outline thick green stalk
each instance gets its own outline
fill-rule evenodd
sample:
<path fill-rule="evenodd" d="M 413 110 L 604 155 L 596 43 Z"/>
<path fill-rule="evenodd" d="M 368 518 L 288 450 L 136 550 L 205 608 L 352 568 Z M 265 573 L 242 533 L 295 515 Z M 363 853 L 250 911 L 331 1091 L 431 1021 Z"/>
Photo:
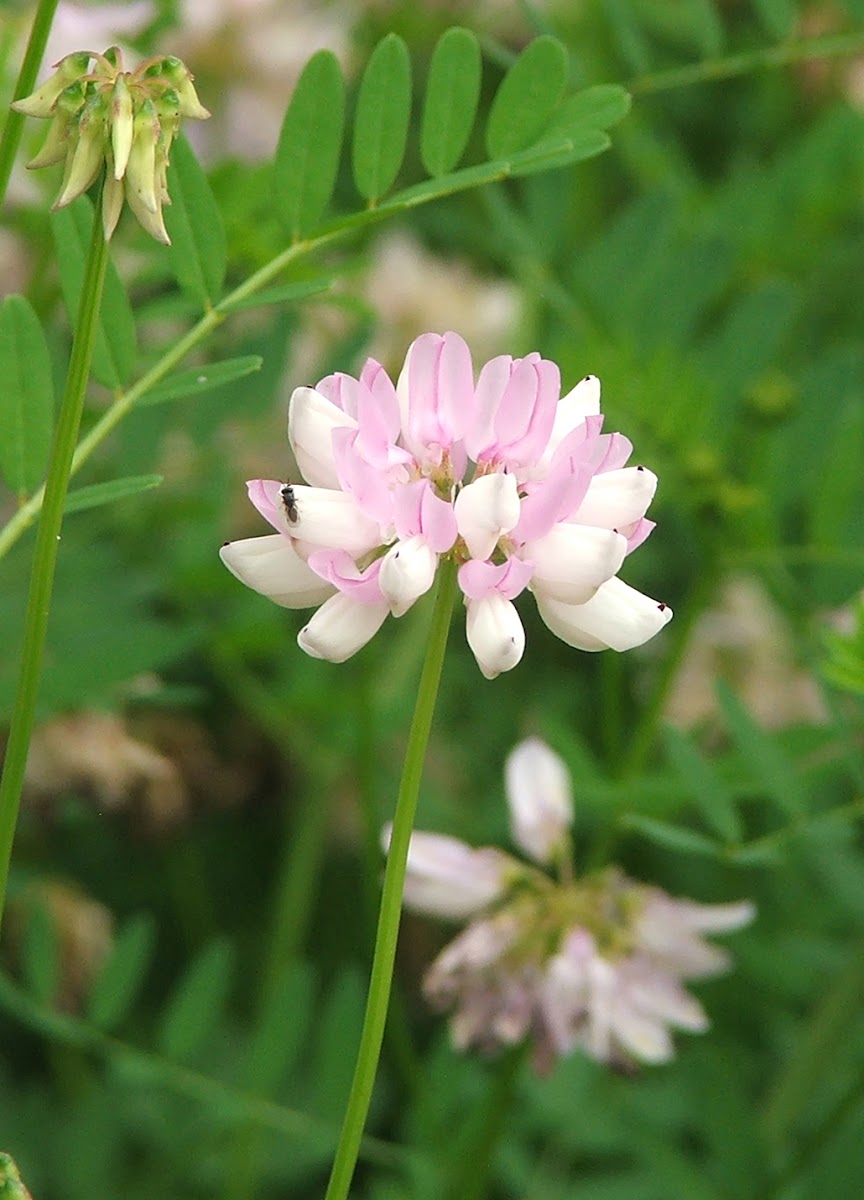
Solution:
<path fill-rule="evenodd" d="M 22 99 L 33 92 L 39 68 L 53 21 L 58 0 L 40 0 L 33 21 L 27 46 L 13 94 L 12 100 Z M 10 109 L 6 115 L 6 119 L 0 139 L 0 207 L 4 200 L 10 176 L 20 143 L 25 118 L 23 114 Z"/>
<path fill-rule="evenodd" d="M 394 966 L 408 851 L 425 757 L 441 675 L 455 591 L 456 568 L 454 563 L 444 563 L 441 568 L 424 663 L 411 725 L 395 812 L 384 880 L 365 1016 L 349 1099 L 325 1200 L 346 1200 L 353 1176 L 375 1080 L 385 1026 Z"/>
<path fill-rule="evenodd" d="M 29 746 L 34 722 L 63 513 L 73 457 L 77 441 L 91 361 L 108 257 L 108 248 L 103 236 L 97 205 L 65 389 L 51 448 L 41 515 L 37 533 L 24 628 L 21 665 L 0 790 L 0 922 L 2 917 L 12 847 Z"/>

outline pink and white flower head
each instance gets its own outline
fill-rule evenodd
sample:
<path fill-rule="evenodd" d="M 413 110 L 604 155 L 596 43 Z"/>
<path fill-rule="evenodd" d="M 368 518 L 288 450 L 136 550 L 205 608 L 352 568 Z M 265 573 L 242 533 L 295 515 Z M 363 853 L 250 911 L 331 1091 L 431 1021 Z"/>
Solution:
<path fill-rule="evenodd" d="M 434 1007 L 451 1012 L 451 1034 L 456 1048 L 492 1049 L 533 1037 L 537 1067 L 548 1068 L 555 1058 L 579 1050 L 597 1060 L 622 1066 L 667 1061 L 674 1053 L 671 1029 L 702 1033 L 709 1027 L 706 1013 L 682 983 L 727 969 L 728 953 L 706 941 L 704 934 L 732 931 L 752 921 L 755 908 L 748 902 L 706 906 L 631 880 L 613 866 L 574 880 L 566 867 L 558 879 L 493 847 L 475 849 L 453 838 L 419 832 L 411 836 L 403 903 L 414 911 L 468 923 L 432 964 L 424 979 L 424 993 Z M 533 862 L 543 866 L 561 855 L 573 813 L 564 763 L 537 738 L 517 746 L 507 761 L 506 777 L 513 839 Z"/>
<path fill-rule="evenodd" d="M 298 636 L 299 645 L 312 656 L 342 662 L 371 640 L 389 613 L 400 617 L 431 587 L 441 558 L 455 559 L 465 604 L 467 639 L 483 674 L 489 679 L 518 665 L 526 638 L 513 601 L 525 590 L 533 591 L 543 622 L 568 644 L 585 650 L 628 649 L 647 641 L 670 620 L 671 609 L 630 588 L 616 574 L 626 555 L 647 537 L 654 525 L 644 515 L 656 489 L 656 476 L 642 466 L 626 467 L 632 446 L 621 434 L 602 434 L 599 381 L 589 376 L 561 398 L 558 367 L 534 353 L 517 360 L 503 355 L 485 364 L 475 384 L 470 350 L 456 333 L 422 335 L 411 345 L 396 386 L 376 360 L 368 360 L 358 379 L 338 373 L 294 392 L 289 405 L 288 438 L 305 485 L 258 479 L 248 484 L 251 501 L 277 533 L 228 543 L 220 550 L 224 563 L 242 582 L 286 607 L 321 606 Z"/>

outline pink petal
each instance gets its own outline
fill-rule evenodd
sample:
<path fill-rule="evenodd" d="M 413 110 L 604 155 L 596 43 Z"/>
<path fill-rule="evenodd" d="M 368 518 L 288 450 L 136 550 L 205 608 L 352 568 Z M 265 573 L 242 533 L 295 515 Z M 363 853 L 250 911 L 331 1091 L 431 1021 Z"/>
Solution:
<path fill-rule="evenodd" d="M 364 570 L 360 570 L 352 558 L 344 551 L 336 549 L 321 549 L 309 555 L 308 565 L 313 572 L 356 602 L 363 604 L 379 604 L 384 600 L 379 584 L 378 577 L 381 567 L 381 559 L 377 560 Z"/>
<path fill-rule="evenodd" d="M 333 433 L 333 447 L 335 464 L 340 485 L 346 495 L 350 496 L 361 513 L 380 527 L 386 530 L 392 523 L 392 494 L 386 475 L 358 452 L 357 443 L 360 435 L 358 431 L 347 429 L 335 429 Z"/>
<path fill-rule="evenodd" d="M 445 553 L 452 548 L 458 533 L 456 520 L 452 505 L 437 495 L 428 479 L 420 479 L 398 486 L 393 491 L 393 518 L 396 531 L 400 538 L 405 539 L 421 534 L 429 547 L 437 554 Z"/>
<path fill-rule="evenodd" d="M 434 457 L 428 453 L 435 448 L 448 449 L 462 437 L 466 413 L 470 411 L 474 395 L 473 372 L 470 352 L 464 340 L 452 331 L 442 336 L 430 333 L 417 338 L 409 349 L 400 383 L 407 396 L 407 425 L 403 424 L 412 449 L 426 462 Z"/>
<path fill-rule="evenodd" d="M 461 565 L 458 574 L 459 587 L 467 598 L 479 600 L 496 593 L 505 597 L 509 600 L 515 599 L 529 583 L 533 572 L 533 563 L 511 556 L 505 563 L 499 564 L 473 559 Z"/>

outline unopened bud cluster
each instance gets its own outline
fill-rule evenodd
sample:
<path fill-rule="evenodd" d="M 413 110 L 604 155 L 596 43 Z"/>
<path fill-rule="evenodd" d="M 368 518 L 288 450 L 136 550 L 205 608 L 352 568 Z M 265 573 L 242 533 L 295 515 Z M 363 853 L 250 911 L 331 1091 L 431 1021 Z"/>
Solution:
<path fill-rule="evenodd" d="M 125 70 L 121 51 L 115 45 L 99 55 L 85 50 L 67 55 L 56 66 L 55 73 L 31 95 L 14 103 L 13 108 L 28 116 L 52 119 L 45 142 L 28 167 L 38 168 L 64 161 L 64 176 L 53 208 L 64 207 L 89 188 L 105 166 L 105 180 L 102 197 L 102 216 L 105 239 L 112 237 L 125 197 L 138 221 L 152 237 L 169 244 L 161 207 L 169 203 L 166 176 L 171 145 L 179 129 L 181 117 L 206 118 L 210 113 L 199 103 L 190 72 L 176 56 L 158 56 L 142 63 L 133 71 Z"/>

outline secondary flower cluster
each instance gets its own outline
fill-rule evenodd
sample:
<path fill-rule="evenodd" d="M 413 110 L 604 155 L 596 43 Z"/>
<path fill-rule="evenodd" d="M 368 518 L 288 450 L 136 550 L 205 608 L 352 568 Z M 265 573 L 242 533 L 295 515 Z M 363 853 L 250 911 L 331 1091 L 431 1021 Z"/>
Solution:
<path fill-rule="evenodd" d="M 641 466 L 626 467 L 633 446 L 621 433 L 601 434 L 600 381 L 590 376 L 561 398 L 558 366 L 534 353 L 518 360 L 504 355 L 485 363 L 475 384 L 470 350 L 456 333 L 422 335 L 411 344 L 396 386 L 376 360 L 368 360 L 358 380 L 340 373 L 294 391 L 289 406 L 288 437 L 306 486 L 259 479 L 248 483 L 250 500 L 277 532 L 273 535 L 226 543 L 220 554 L 227 567 L 245 584 L 288 608 L 322 605 L 299 634 L 299 645 L 310 655 L 341 663 L 370 641 L 389 613 L 400 617 L 432 586 L 441 557 L 454 557 L 467 611 L 467 639 L 483 674 L 489 679 L 516 666 L 524 652 L 525 633 L 513 602 L 525 588 L 533 592 L 543 622 L 568 644 L 584 650 L 629 649 L 651 638 L 672 617 L 669 608 L 630 588 L 615 575 L 627 554 L 644 541 L 654 525 L 644 517 L 657 485 L 656 475 Z"/>
<path fill-rule="evenodd" d="M 190 73 L 178 57 L 158 56 L 141 63 L 134 71 L 125 71 L 121 49 L 115 46 L 101 54 L 85 51 L 69 54 L 56 64 L 56 72 L 31 95 L 13 103 L 12 107 L 28 116 L 52 119 L 43 147 L 27 167 L 35 169 L 64 161 L 64 175 L 54 207 L 60 209 L 92 186 L 104 165 L 106 172 L 102 198 L 102 217 L 105 240 L 113 235 L 125 198 L 142 227 L 158 241 L 169 242 L 162 215 L 162 205 L 169 202 L 166 177 L 170 149 L 182 117 L 203 118 L 210 116 L 198 100 Z"/>
<path fill-rule="evenodd" d="M 515 749 L 506 763 L 506 786 L 514 841 L 539 866 L 558 865 L 561 881 L 492 847 L 475 849 L 454 838 L 418 831 L 411 836 L 403 903 L 416 911 L 469 924 L 441 953 L 425 975 L 424 994 L 435 1007 L 451 1011 L 451 1035 L 457 1048 L 493 1049 L 533 1037 L 536 1063 L 543 1068 L 577 1048 L 597 1060 L 622 1066 L 667 1061 L 674 1053 L 670 1028 L 702 1033 L 709 1025 L 700 1003 L 681 986 L 684 980 L 708 976 L 729 966 L 728 953 L 704 940 L 702 934 L 736 929 L 752 920 L 754 907 L 748 902 L 710 906 L 671 897 L 658 888 L 634 882 L 614 866 L 574 881 L 571 877 L 568 840 L 573 808 L 565 765 L 542 741 L 530 738 Z"/>

